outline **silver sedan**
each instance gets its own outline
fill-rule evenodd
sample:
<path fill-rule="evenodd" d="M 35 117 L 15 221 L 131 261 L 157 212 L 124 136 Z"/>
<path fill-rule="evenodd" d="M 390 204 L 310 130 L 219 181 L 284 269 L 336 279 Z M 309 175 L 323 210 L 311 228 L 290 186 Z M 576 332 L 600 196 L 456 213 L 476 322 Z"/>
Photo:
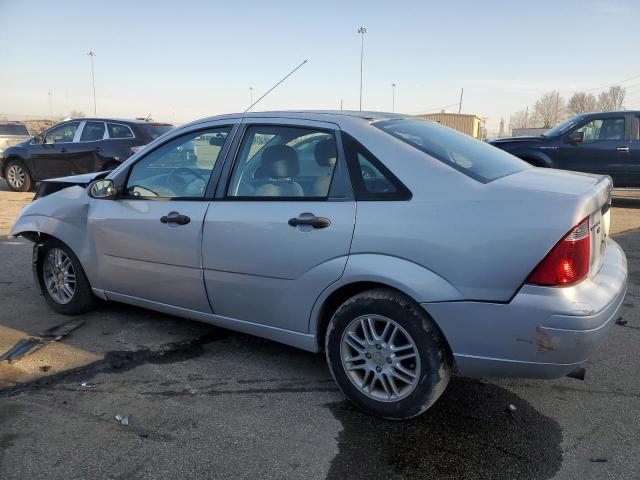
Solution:
<path fill-rule="evenodd" d="M 74 315 L 87 311 L 100 299 L 127 303 L 251 334 L 316 352 L 324 349 L 332 375 L 346 396 L 364 411 L 390 419 L 412 418 L 429 408 L 442 394 L 454 370 L 465 376 L 559 377 L 579 368 L 599 345 L 621 310 L 627 282 L 626 257 L 609 235 L 610 178 L 532 167 L 507 153 L 435 123 L 393 114 L 340 112 L 275 112 L 226 115 L 200 120 L 166 133 L 111 172 L 42 182 L 34 202 L 24 208 L 11 232 L 34 241 L 34 273 L 47 302 L 57 312 Z"/>

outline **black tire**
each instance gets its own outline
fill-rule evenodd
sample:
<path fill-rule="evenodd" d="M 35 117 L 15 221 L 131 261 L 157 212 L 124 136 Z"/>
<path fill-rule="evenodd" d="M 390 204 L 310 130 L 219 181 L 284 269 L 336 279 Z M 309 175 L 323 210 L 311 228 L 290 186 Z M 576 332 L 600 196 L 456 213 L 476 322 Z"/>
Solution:
<path fill-rule="evenodd" d="M 37 273 L 40 286 L 46 301 L 53 310 L 61 314 L 68 315 L 76 315 L 84 313 L 93 309 L 97 303 L 97 298 L 93 295 L 90 284 L 82 267 L 77 257 L 71 249 L 65 244 L 59 240 L 53 238 L 45 241 L 43 244 L 40 257 L 37 265 Z M 75 275 L 75 286 L 73 294 L 67 303 L 62 303 L 53 297 L 46 284 L 45 277 L 46 264 L 49 253 L 55 249 L 62 251 L 69 259 Z"/>
<path fill-rule="evenodd" d="M 448 346 L 439 329 L 430 317 L 420 306 L 404 295 L 391 289 L 380 288 L 366 291 L 356 295 L 340 306 L 334 314 L 328 327 L 325 339 L 325 351 L 330 370 L 338 386 L 349 400 L 362 410 L 372 415 L 392 420 L 402 420 L 414 417 L 422 413 L 432 406 L 445 390 L 451 376 L 452 368 L 452 357 Z M 404 397 L 398 395 L 397 400 L 389 399 L 383 401 L 372 398 L 362 391 L 352 380 L 343 363 L 341 347 L 345 331 L 357 318 L 370 315 L 390 319 L 403 329 L 415 346 L 417 355 L 416 363 L 420 368 L 412 387 L 408 387 Z M 385 366 L 381 358 L 381 367 L 375 367 L 379 373 Z M 386 358 L 387 363 L 392 364 L 391 358 Z M 363 362 L 374 362 L 362 359 Z M 387 386 L 391 386 L 387 379 Z"/>
<path fill-rule="evenodd" d="M 8 161 L 5 167 L 4 176 L 9 187 L 12 191 L 21 192 L 26 192 L 31 190 L 34 184 L 29 171 L 22 161 L 14 159 Z"/>

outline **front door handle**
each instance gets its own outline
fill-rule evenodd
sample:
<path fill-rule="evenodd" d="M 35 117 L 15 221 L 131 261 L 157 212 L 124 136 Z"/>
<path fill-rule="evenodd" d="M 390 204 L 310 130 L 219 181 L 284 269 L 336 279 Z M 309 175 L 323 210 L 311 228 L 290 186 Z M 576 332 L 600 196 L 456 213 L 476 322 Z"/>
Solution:
<path fill-rule="evenodd" d="M 327 218 L 323 217 L 309 216 L 301 217 L 289 219 L 288 224 L 293 227 L 296 227 L 300 225 L 309 225 L 315 228 L 325 228 L 331 225 L 331 221 Z"/>
<path fill-rule="evenodd" d="M 180 214 L 174 211 L 169 213 L 168 215 L 164 216 L 160 219 L 161 223 L 168 224 L 172 223 L 180 225 L 185 225 L 191 222 L 188 216 Z"/>
<path fill-rule="evenodd" d="M 618 147 L 615 149 L 619 152 L 621 152 L 625 153 L 630 151 L 629 147 L 628 146 L 626 147 Z"/>
<path fill-rule="evenodd" d="M 63 147 L 61 149 L 61 153 L 65 153 L 67 152 L 67 148 Z"/>

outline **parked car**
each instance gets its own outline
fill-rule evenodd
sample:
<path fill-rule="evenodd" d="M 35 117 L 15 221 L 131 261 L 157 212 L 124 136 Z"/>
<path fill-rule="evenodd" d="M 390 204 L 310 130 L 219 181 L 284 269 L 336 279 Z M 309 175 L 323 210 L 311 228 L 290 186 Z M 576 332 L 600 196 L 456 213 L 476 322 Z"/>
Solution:
<path fill-rule="evenodd" d="M 540 136 L 534 137 L 523 137 L 501 138 L 488 142 L 536 166 L 563 169 L 611 176 L 615 187 L 640 187 L 640 111 L 625 111 L 621 112 L 591 113 L 574 117 L 558 125 Z"/>
<path fill-rule="evenodd" d="M 0 162 L 0 177 L 6 179 L 8 186 L 15 191 L 27 191 L 33 188 L 35 182 L 51 178 L 113 169 L 129 157 L 137 147 L 144 145 L 173 128 L 171 124 L 151 122 L 140 120 L 122 120 L 94 118 L 65 121 L 52 127 L 42 133 L 4 150 Z"/>
<path fill-rule="evenodd" d="M 0 157 L 6 148 L 7 148 L 30 138 L 30 134 L 26 126 L 19 122 L 14 122 L 0 121 Z"/>
<path fill-rule="evenodd" d="M 275 112 L 217 116 L 180 127 L 147 146 L 111 172 L 57 179 L 52 193 L 45 192 L 23 209 L 10 233 L 34 241 L 34 274 L 47 302 L 55 312 L 74 315 L 91 310 L 97 298 L 131 304 L 267 338 L 313 352 L 324 350 L 333 376 L 345 395 L 363 410 L 385 418 L 402 419 L 417 416 L 441 396 L 455 368 L 463 376 L 559 377 L 585 364 L 619 315 L 626 289 L 627 267 L 623 251 L 609 236 L 611 180 L 607 177 L 535 168 L 509 154 L 436 123 L 393 114 L 334 112 Z"/>

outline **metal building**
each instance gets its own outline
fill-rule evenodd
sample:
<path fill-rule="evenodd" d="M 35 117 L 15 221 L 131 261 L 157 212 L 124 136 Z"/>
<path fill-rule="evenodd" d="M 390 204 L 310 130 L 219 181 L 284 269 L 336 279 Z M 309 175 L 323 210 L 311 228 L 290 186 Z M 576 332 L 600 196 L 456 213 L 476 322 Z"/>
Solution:
<path fill-rule="evenodd" d="M 434 113 L 430 114 L 416 115 L 416 117 L 429 120 L 435 121 L 449 127 L 469 135 L 477 139 L 483 139 L 483 119 L 476 115 L 468 114 L 446 113 Z"/>

